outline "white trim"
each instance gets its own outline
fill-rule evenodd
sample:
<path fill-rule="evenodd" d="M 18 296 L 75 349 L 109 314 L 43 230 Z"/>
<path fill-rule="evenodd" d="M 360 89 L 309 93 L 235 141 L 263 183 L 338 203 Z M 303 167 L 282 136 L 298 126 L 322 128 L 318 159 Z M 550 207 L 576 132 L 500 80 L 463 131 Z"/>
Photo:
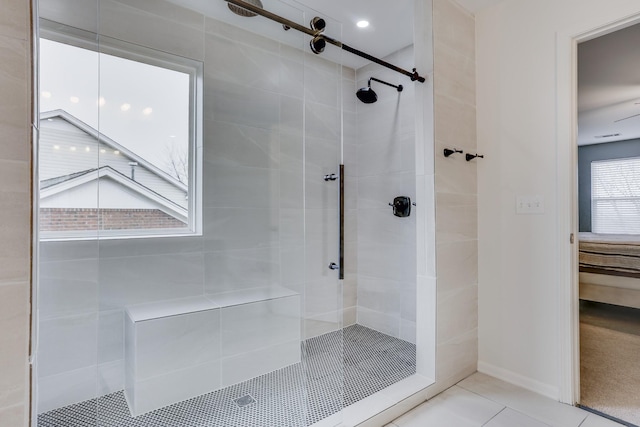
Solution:
<path fill-rule="evenodd" d="M 561 402 L 571 404 L 580 403 L 579 316 L 579 295 L 577 256 L 577 245 L 569 244 L 569 237 L 572 232 L 577 240 L 577 220 L 578 216 L 577 195 L 577 44 L 595 38 L 640 22 L 640 11 L 613 22 L 587 24 L 580 27 L 557 33 L 556 40 L 556 125 L 557 163 L 556 167 L 558 215 L 557 219 L 558 259 L 557 272 L 559 281 L 557 299 L 559 354 L 559 397 Z"/>
<path fill-rule="evenodd" d="M 559 389 L 549 384 L 545 384 L 535 380 L 485 362 L 479 361 L 478 364 L 478 372 L 480 372 L 504 381 L 521 387 L 557 401 L 559 397 Z"/>
<path fill-rule="evenodd" d="M 153 202 L 161 206 L 161 210 L 181 220 L 186 223 L 188 220 L 188 214 L 187 209 L 154 192 L 137 182 L 130 179 L 108 166 L 106 166 L 52 186 L 40 190 L 40 199 L 42 200 L 68 190 L 101 178 L 110 178 L 125 187 L 139 194 Z"/>

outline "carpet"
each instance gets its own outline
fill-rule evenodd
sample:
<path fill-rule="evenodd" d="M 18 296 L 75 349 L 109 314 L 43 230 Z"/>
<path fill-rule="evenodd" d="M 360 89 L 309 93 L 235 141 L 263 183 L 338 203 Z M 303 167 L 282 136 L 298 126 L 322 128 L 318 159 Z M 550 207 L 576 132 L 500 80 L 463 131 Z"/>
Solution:
<path fill-rule="evenodd" d="M 586 406 L 619 419 L 638 425 L 640 424 L 640 336 L 589 324 L 581 323 L 580 327 L 581 383 L 581 405 Z"/>

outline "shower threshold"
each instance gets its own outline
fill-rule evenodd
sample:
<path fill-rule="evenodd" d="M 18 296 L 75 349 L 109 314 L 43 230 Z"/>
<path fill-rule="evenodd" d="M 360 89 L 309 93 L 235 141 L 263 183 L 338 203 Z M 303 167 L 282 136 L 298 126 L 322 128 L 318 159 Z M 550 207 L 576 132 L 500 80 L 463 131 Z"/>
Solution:
<path fill-rule="evenodd" d="M 38 427 L 266 427 L 307 427 L 415 373 L 416 361 L 415 345 L 357 324 L 340 330 L 305 340 L 302 344 L 303 361 L 256 378 L 153 411 L 137 417 L 131 417 L 122 391 L 50 411 L 38 416 Z M 235 400 L 249 395 L 255 401 L 239 407 Z"/>

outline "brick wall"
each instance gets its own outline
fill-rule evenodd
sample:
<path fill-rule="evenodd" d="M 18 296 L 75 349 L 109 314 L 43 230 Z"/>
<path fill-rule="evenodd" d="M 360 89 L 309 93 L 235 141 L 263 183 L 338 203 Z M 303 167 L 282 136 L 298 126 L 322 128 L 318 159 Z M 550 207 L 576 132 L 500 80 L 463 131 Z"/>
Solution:
<path fill-rule="evenodd" d="M 40 231 L 102 230 L 148 229 L 181 228 L 187 227 L 185 223 L 157 209 L 90 209 L 68 208 L 41 208 L 39 221 Z"/>

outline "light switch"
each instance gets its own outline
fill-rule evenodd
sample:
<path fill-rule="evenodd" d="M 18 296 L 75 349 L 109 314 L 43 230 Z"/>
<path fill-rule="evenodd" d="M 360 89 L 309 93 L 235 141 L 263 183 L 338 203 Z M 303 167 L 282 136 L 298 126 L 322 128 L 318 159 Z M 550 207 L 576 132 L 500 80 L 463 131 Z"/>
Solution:
<path fill-rule="evenodd" d="M 516 197 L 516 213 L 525 215 L 538 214 L 544 214 L 544 197 L 539 195 L 525 196 L 520 196 L 520 195 Z"/>

